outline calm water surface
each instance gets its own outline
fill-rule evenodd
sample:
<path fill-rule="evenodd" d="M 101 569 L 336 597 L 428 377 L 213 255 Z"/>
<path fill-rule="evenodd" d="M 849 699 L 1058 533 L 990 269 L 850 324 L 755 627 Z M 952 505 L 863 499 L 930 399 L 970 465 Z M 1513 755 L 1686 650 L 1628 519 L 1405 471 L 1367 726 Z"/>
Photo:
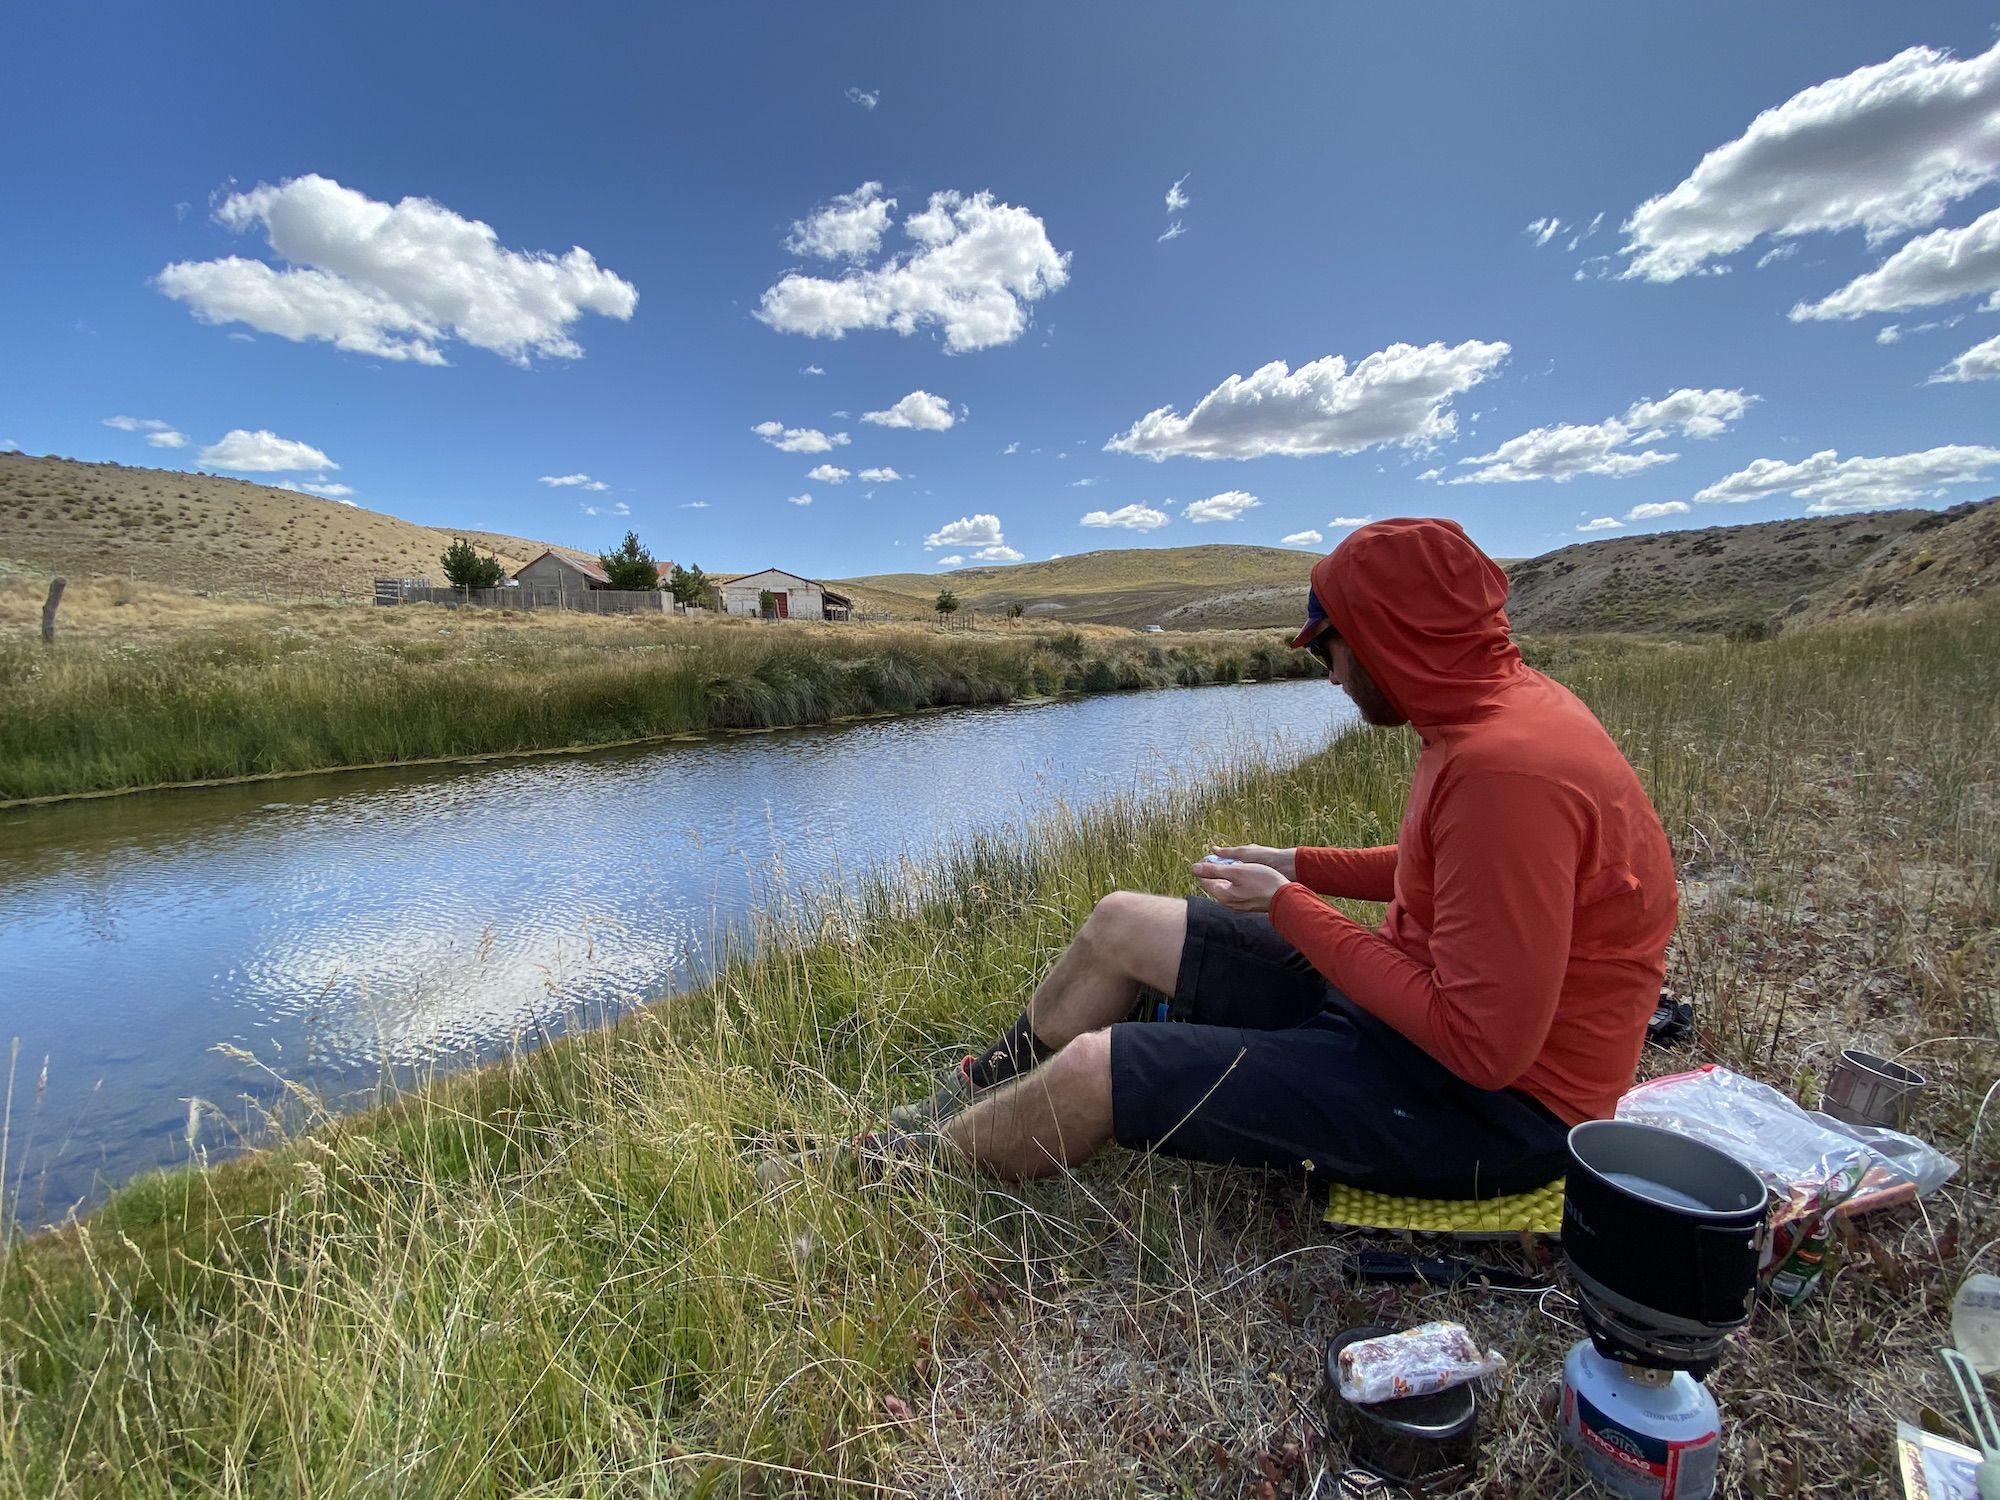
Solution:
<path fill-rule="evenodd" d="M 345 1104 L 364 1102 L 385 1078 L 404 1082 L 681 987 L 760 898 L 856 877 L 903 854 L 921 858 L 976 831 L 1022 826 L 1060 802 L 1079 808 L 1118 794 L 1146 795 L 1245 755 L 1299 756 L 1319 747 L 1352 719 L 1344 694 L 1315 681 L 1124 694 L 563 757 L 335 775 L 0 812 L 0 1050 L 18 1038 L 4 1190 L 9 1217 L 45 1223 L 141 1170 L 187 1157 L 190 1100 L 202 1100 L 199 1146 L 224 1151 L 275 1085 L 263 1071 L 216 1049 L 233 1047 Z"/>

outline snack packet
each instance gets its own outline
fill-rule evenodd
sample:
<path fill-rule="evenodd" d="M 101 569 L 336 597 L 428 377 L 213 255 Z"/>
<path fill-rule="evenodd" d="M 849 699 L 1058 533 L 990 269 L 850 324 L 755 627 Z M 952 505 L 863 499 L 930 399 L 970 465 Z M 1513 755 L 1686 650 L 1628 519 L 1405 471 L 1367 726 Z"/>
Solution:
<path fill-rule="evenodd" d="M 1503 1370 L 1506 1361 L 1495 1351 L 1481 1351 L 1465 1326 L 1454 1322 L 1429 1322 L 1402 1332 L 1350 1343 L 1337 1356 L 1338 1389 L 1348 1402 L 1366 1404 L 1438 1392 Z"/>

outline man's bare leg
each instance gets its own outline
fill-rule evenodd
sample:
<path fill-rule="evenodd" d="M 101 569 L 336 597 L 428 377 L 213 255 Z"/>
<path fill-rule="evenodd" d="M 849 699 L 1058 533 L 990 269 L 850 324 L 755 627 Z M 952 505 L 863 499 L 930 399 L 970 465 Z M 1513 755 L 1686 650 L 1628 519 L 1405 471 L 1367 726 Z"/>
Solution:
<path fill-rule="evenodd" d="M 928 1130 L 960 1111 L 966 1104 L 1043 1065 L 1072 1040 L 1130 1016 L 1141 984 L 1168 994 L 1175 986 L 1187 928 L 1185 900 L 1135 892 L 1113 892 L 1100 899 L 1013 1025 L 980 1053 L 967 1058 L 934 1096 L 890 1112 L 890 1126 L 903 1130 Z"/>
<path fill-rule="evenodd" d="M 1112 1138 L 1111 1033 L 1102 1027 L 1074 1038 L 1040 1068 L 992 1091 L 945 1125 L 943 1134 L 950 1143 L 979 1166 L 1003 1179 L 1015 1181 L 1047 1175 L 1084 1161 Z"/>
<path fill-rule="evenodd" d="M 1130 1016 L 1141 984 L 1168 995 L 1175 989 L 1187 928 L 1185 900 L 1143 893 L 1118 891 L 1102 897 L 1033 996 L 1026 1012 L 1040 1041 L 1053 1048 Z"/>

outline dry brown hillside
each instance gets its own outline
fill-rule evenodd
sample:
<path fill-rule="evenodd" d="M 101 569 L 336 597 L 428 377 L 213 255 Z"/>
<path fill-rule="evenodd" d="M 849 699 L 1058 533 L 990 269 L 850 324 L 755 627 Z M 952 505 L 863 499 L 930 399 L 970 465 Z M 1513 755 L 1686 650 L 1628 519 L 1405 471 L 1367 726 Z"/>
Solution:
<path fill-rule="evenodd" d="M 2000 587 L 2000 504 L 1991 499 L 1938 512 L 1925 512 L 1839 585 L 1808 598 L 1784 615 L 1785 628 L 1861 613 L 1876 613 L 1966 598 Z"/>
<path fill-rule="evenodd" d="M 454 534 L 340 502 L 236 479 L 10 453 L 0 453 L 0 560 L 80 575 L 124 575 L 201 590 L 259 590 L 309 594 L 363 593 L 377 576 L 441 578 L 440 557 Z M 529 561 L 549 544 L 506 534 L 460 532 L 513 568 Z"/>
<path fill-rule="evenodd" d="M 1671 633 L 1761 632 L 1773 628 L 1780 615 L 1805 600 L 1842 587 L 1862 569 L 1936 512 L 1899 510 L 1667 532 L 1579 543 L 1512 566 L 1509 615 L 1518 630 L 1549 632 L 1613 630 Z"/>

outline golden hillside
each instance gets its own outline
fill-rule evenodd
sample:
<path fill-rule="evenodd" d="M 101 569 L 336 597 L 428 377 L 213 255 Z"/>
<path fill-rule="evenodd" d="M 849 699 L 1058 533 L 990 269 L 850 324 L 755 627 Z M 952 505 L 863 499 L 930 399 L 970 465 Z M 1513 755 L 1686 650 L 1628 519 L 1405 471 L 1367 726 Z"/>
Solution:
<path fill-rule="evenodd" d="M 200 590 L 269 590 L 307 594 L 365 594 L 376 576 L 441 578 L 440 557 L 454 534 L 336 501 L 239 479 L 0 452 L 0 560 L 80 575 L 122 575 Z M 503 534 L 460 532 L 513 569 L 532 559 L 550 544 Z"/>
<path fill-rule="evenodd" d="M 1310 570 L 1320 553 L 1220 543 L 1186 547 L 1106 549 L 1051 560 L 996 567 L 964 568 L 946 574 L 898 573 L 849 579 L 835 586 L 919 603 L 919 612 L 928 612 L 940 589 L 949 588 L 966 604 L 982 612 L 1003 610 L 1019 601 L 1028 617 L 1137 626 L 1156 623 L 1174 629 L 1282 626 L 1298 618 Z"/>

